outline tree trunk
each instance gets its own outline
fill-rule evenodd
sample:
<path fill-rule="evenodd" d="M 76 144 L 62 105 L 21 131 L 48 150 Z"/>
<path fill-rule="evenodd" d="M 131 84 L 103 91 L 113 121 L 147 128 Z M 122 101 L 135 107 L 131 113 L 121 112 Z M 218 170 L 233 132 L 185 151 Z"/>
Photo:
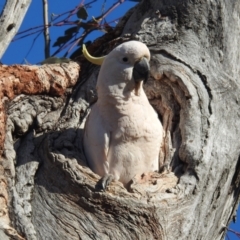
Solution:
<path fill-rule="evenodd" d="M 20 0 L 14 1 L 10 0 L 6 0 L 6 2 L 2 13 L 0 19 L 0 48 L 0 57 L 2 57 L 8 46 L 17 32 L 20 27 L 26 13 L 30 5 L 31 1 L 32 0 Z"/>
<path fill-rule="evenodd" d="M 5 203 L 5 209 L 1 210 L 2 215 L 0 237 L 22 239 L 185 239 L 223 239 L 229 222 L 238 204 L 240 188 L 240 141 L 238 141 L 240 125 L 239 110 L 240 83 L 238 79 L 240 72 L 240 51 L 238 46 L 240 41 L 240 2 L 233 0 L 204 1 L 176 0 L 166 1 L 144 0 L 125 18 L 114 32 L 98 40 L 91 46 L 91 50 L 106 53 L 121 41 L 136 39 L 146 43 L 151 51 L 151 76 L 145 88 L 150 101 L 158 113 L 165 131 L 160 157 L 161 173 L 150 173 L 135 177 L 128 192 L 120 182 L 113 182 L 105 192 L 99 192 L 95 187 L 100 177 L 92 172 L 87 166 L 82 149 L 82 132 L 89 105 L 96 100 L 95 84 L 99 68 L 91 65 L 81 59 L 81 77 L 72 91 L 67 91 L 63 97 L 55 97 L 53 92 L 46 91 L 44 95 L 28 96 L 26 92 L 10 101 L 7 107 L 6 134 L 1 174 L 1 203 Z M 5 102 L 9 100 L 5 94 Z M 116 38 L 121 33 L 122 38 Z"/>

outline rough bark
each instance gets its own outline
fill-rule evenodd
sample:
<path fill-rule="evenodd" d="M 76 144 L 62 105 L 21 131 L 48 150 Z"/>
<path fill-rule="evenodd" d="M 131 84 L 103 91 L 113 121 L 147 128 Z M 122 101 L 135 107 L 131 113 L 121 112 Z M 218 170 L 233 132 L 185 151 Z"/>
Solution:
<path fill-rule="evenodd" d="M 0 57 L 2 57 L 8 46 L 17 32 L 20 27 L 26 13 L 31 2 L 31 0 L 20 0 L 14 1 L 10 0 L 6 0 L 5 5 L 1 14 L 0 21 L 0 50 Z"/>
<path fill-rule="evenodd" d="M 228 224 L 239 200 L 240 184 L 240 144 L 238 140 L 240 123 L 239 110 L 240 83 L 238 77 L 240 73 L 238 42 L 240 42 L 240 2 L 235 0 L 201 1 L 180 0 L 163 1 L 147 0 L 141 2 L 126 20 L 121 38 L 113 39 L 115 35 L 111 33 L 92 45 L 92 50 L 98 49 L 98 53 L 109 51 L 119 42 L 131 39 L 138 39 L 148 45 L 152 53 L 151 68 L 151 76 L 145 88 L 150 101 L 158 113 L 165 130 L 160 160 L 163 167 L 161 173 L 151 173 L 135 177 L 129 193 L 119 182 L 113 182 L 105 192 L 99 192 L 96 187 L 99 177 L 90 170 L 87 166 L 81 146 L 82 132 L 89 105 L 96 100 L 95 84 L 99 69 L 82 61 L 81 76 L 69 98 L 53 97 L 52 94 L 32 96 L 22 95 L 11 101 L 8 107 L 5 147 L 3 158 L 3 172 L 6 180 L 1 183 L 8 197 L 2 197 L 10 210 L 7 228 L 2 227 L 4 235 L 9 233 L 10 218 L 18 235 L 26 239 L 223 239 Z M 23 114 L 26 121 L 20 125 Z"/>
<path fill-rule="evenodd" d="M 17 174 L 18 170 L 14 166 L 16 163 L 16 153 L 14 149 L 18 140 L 30 131 L 36 131 L 31 126 L 36 124 L 40 126 L 44 120 L 46 129 L 41 129 L 41 131 L 47 131 L 54 127 L 54 121 L 60 113 L 67 96 L 70 88 L 74 86 L 79 76 L 79 65 L 74 62 L 40 66 L 16 65 L 11 66 L 1 65 L 0 68 L 0 143 L 0 154 L 4 157 L 0 159 L 0 239 L 8 239 L 7 235 L 13 238 L 22 239 L 15 229 L 10 226 L 11 221 L 10 217 L 13 205 L 13 196 L 15 191 L 9 189 L 13 187 L 25 187 L 24 178 Z M 35 165 L 31 165 L 27 171 L 31 172 Z M 20 210 L 17 215 L 24 217 Z M 12 113 L 10 118 L 6 116 Z M 28 197 L 29 192 L 24 197 Z M 13 178 L 19 178 L 17 181 Z M 30 178 L 33 177 L 29 173 Z M 25 172 L 26 176 L 29 174 Z"/>

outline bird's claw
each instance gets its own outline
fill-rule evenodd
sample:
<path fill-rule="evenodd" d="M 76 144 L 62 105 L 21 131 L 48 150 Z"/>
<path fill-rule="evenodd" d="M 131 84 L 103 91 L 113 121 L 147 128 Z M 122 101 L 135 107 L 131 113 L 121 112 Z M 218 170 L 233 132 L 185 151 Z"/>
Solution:
<path fill-rule="evenodd" d="M 98 181 L 97 186 L 96 186 L 98 190 L 103 191 L 107 190 L 106 189 L 109 185 L 114 179 L 114 176 L 111 174 L 107 174 L 105 175 Z"/>

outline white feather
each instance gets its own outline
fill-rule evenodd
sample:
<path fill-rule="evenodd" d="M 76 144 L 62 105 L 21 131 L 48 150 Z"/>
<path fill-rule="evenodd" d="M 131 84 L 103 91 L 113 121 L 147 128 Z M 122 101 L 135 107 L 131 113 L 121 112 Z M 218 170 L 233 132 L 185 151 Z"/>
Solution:
<path fill-rule="evenodd" d="M 162 126 L 158 118 L 156 113 L 150 104 L 143 90 L 141 81 L 137 95 L 134 87 L 136 86 L 133 77 L 133 71 L 134 65 L 140 58 L 144 57 L 150 60 L 150 54 L 148 48 L 143 43 L 135 41 L 130 41 L 120 45 L 107 55 L 101 67 L 97 82 L 98 101 L 93 106 L 87 120 L 85 125 L 84 142 L 84 149 L 89 166 L 93 171 L 101 176 L 111 174 L 125 185 L 137 174 L 158 170 L 159 165 L 158 160 L 163 131 Z M 129 60 L 127 62 L 123 61 L 124 56 Z"/>

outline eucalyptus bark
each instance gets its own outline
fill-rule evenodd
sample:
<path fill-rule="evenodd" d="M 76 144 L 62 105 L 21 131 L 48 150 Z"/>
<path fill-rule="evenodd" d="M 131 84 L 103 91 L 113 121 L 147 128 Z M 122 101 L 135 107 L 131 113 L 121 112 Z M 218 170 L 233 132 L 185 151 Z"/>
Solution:
<path fill-rule="evenodd" d="M 165 131 L 160 157 L 160 161 L 162 168 L 160 173 L 150 173 L 135 177 L 128 192 L 120 182 L 112 182 L 106 192 L 99 192 L 96 187 L 99 177 L 88 168 L 82 148 L 82 135 L 84 123 L 90 106 L 97 98 L 95 88 L 99 68 L 91 65 L 81 59 L 81 75 L 72 92 L 68 90 L 63 98 L 55 97 L 51 94 L 34 96 L 22 95 L 9 103 L 7 114 L 5 149 L 3 156 L 3 171 L 8 198 L 3 198 L 7 202 L 13 229 L 25 239 L 185 239 L 224 239 L 226 228 L 232 217 L 239 201 L 240 183 L 240 149 L 239 132 L 240 126 L 239 109 L 240 84 L 239 80 L 240 70 L 239 60 L 240 56 L 240 2 L 233 0 L 204 1 L 176 0 L 166 1 L 144 0 L 124 18 L 115 32 L 98 40 L 91 46 L 92 54 L 105 53 L 109 51 L 120 42 L 135 39 L 146 43 L 151 51 L 151 76 L 145 87 L 149 100 L 158 113 Z M 24 117 L 23 127 L 19 122 Z M 4 234 L 7 229 L 2 227 Z"/>
<path fill-rule="evenodd" d="M 17 32 L 20 27 L 22 22 L 29 7 L 31 2 L 31 0 L 20 0 L 14 1 L 10 0 L 6 0 L 5 5 L 1 14 L 0 21 L 0 50 L 0 57 L 2 57 L 8 46 Z"/>

